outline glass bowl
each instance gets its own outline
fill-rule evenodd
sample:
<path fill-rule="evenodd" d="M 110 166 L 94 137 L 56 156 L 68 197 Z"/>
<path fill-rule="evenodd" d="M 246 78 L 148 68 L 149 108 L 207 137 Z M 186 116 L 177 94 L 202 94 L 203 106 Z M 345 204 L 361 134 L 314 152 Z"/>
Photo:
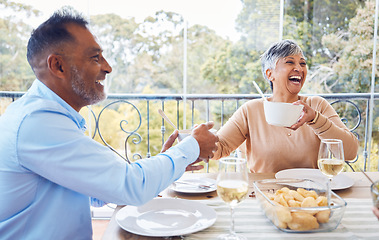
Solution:
<path fill-rule="evenodd" d="M 344 214 L 347 203 L 343 199 L 332 191 L 330 205 L 327 204 L 326 191 L 325 186 L 311 180 L 305 179 L 267 179 L 254 182 L 255 194 L 258 201 L 267 218 L 279 229 L 285 232 L 295 233 L 308 232 L 325 232 L 334 230 L 339 224 Z"/>

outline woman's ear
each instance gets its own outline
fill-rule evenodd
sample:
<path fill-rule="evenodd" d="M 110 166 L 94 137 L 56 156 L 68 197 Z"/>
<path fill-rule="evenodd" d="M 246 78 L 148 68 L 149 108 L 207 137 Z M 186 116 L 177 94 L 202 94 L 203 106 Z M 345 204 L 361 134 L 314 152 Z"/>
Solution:
<path fill-rule="evenodd" d="M 55 54 L 50 54 L 47 59 L 47 63 L 49 71 L 54 75 L 59 78 L 64 78 L 65 74 L 64 73 L 65 69 L 62 56 Z"/>

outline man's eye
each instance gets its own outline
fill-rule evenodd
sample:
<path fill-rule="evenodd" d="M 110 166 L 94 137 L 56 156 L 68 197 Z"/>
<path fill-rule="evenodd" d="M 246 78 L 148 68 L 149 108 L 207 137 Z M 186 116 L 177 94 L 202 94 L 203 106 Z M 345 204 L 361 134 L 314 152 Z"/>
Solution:
<path fill-rule="evenodd" d="M 95 60 L 95 61 L 99 61 L 99 57 L 100 59 L 99 55 L 96 55 L 91 58 Z"/>
<path fill-rule="evenodd" d="M 293 64 L 293 61 L 288 61 L 285 63 Z"/>
<path fill-rule="evenodd" d="M 308 65 L 304 62 L 299 64 L 303 65 L 301 66 L 305 66 Z"/>

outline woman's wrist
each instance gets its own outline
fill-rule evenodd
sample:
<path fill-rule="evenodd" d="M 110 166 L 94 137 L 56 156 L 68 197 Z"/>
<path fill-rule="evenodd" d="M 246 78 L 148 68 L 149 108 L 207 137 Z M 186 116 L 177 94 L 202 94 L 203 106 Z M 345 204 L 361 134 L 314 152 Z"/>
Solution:
<path fill-rule="evenodd" d="M 315 115 L 314 119 L 308 122 L 308 124 L 315 124 L 318 119 L 319 115 L 319 112 L 317 111 L 315 111 Z"/>

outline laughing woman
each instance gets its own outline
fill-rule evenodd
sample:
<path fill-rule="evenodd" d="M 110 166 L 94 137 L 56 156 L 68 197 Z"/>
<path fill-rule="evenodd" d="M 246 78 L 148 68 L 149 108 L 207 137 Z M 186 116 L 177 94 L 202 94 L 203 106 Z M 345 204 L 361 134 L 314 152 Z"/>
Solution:
<path fill-rule="evenodd" d="M 217 159 L 227 156 L 245 141 L 246 147 L 246 156 L 250 170 L 254 172 L 277 172 L 281 170 L 292 168 L 317 168 L 317 157 L 321 139 L 341 139 L 343 143 L 345 159 L 350 160 L 356 157 L 358 149 L 358 139 L 349 130 L 341 120 L 331 105 L 324 99 L 318 96 L 307 97 L 298 95 L 306 81 L 307 71 L 307 64 L 301 48 L 294 42 L 290 40 L 283 40 L 271 46 L 261 57 L 263 75 L 270 85 L 274 95 L 267 100 L 274 102 L 284 102 L 304 105 L 303 112 L 297 123 L 288 128 L 269 125 L 265 119 L 262 99 L 251 100 L 240 107 L 218 132 L 219 141 L 218 148 L 213 159 Z"/>

